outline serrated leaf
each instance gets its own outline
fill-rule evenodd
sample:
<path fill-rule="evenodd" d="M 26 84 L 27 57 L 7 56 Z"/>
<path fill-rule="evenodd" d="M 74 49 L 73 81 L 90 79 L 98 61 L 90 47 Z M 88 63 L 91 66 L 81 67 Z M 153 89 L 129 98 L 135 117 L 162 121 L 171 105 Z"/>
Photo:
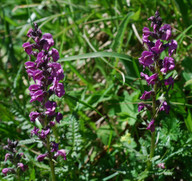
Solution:
<path fill-rule="evenodd" d="M 28 139 L 19 141 L 19 144 L 17 145 L 25 145 L 34 143 L 41 142 L 39 140 L 32 138 L 30 139 Z"/>

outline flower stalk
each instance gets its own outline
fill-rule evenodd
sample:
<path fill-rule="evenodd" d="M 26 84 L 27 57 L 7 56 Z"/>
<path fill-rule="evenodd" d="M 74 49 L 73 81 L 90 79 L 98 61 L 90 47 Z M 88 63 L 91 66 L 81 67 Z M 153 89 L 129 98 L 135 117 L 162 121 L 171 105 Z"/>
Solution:
<path fill-rule="evenodd" d="M 151 26 L 153 29 L 152 33 L 147 27 L 143 27 L 143 43 L 147 45 L 149 51 L 142 51 L 142 55 L 139 59 L 139 63 L 143 66 L 143 71 L 147 68 L 150 75 L 141 72 L 140 76 L 146 80 L 147 84 L 151 87 L 151 91 L 144 91 L 143 95 L 139 98 L 142 100 L 152 99 L 152 105 L 143 103 L 139 103 L 138 110 L 139 112 L 145 109 L 145 110 L 150 111 L 151 115 L 148 119 L 152 119 L 148 124 L 147 129 L 151 131 L 151 140 L 150 153 L 149 158 L 147 164 L 147 170 L 150 170 L 152 165 L 152 161 L 151 161 L 154 156 L 156 144 L 155 146 L 155 127 L 158 123 L 158 111 L 165 111 L 168 115 L 170 107 L 166 101 L 166 97 L 163 95 L 168 95 L 168 90 L 174 86 L 174 80 L 171 76 L 167 79 L 165 79 L 166 74 L 173 70 L 175 68 L 174 59 L 170 56 L 176 52 L 177 44 L 176 40 L 170 40 L 171 36 L 171 26 L 168 24 L 162 25 L 162 20 L 160 16 L 158 11 L 156 11 L 155 16 L 150 17 L 148 20 L 151 21 Z M 168 50 L 168 56 L 164 57 L 164 59 L 161 59 L 160 56 L 162 52 Z M 163 97 L 163 99 L 158 100 L 158 97 Z"/>
<path fill-rule="evenodd" d="M 54 141 L 54 137 L 53 130 L 57 122 L 59 124 L 63 117 L 63 115 L 59 112 L 57 112 L 57 103 L 52 99 L 54 94 L 58 97 L 62 97 L 65 93 L 64 86 L 62 82 L 64 75 L 63 69 L 59 63 L 57 63 L 59 56 L 58 50 L 54 48 L 50 49 L 54 45 L 54 41 L 50 33 L 46 33 L 42 35 L 42 33 L 37 24 L 34 24 L 34 29 L 30 29 L 27 34 L 27 36 L 33 39 L 35 43 L 31 44 L 28 42 L 23 44 L 23 47 L 26 53 L 29 55 L 30 61 L 25 63 L 25 67 L 29 78 L 32 78 L 35 84 L 30 85 L 29 89 L 31 98 L 30 102 L 34 105 L 34 109 L 29 115 L 30 119 L 34 124 L 38 121 L 41 125 L 41 128 L 37 128 L 36 125 L 31 132 L 32 137 L 34 135 L 38 137 L 42 142 L 46 151 L 44 154 L 40 154 L 37 158 L 39 162 L 43 161 L 47 157 L 49 161 L 51 172 L 52 181 L 56 180 L 55 170 L 55 166 L 53 160 L 57 158 L 58 156 L 62 156 L 65 161 L 66 157 L 66 154 L 64 149 L 59 150 L 59 144 Z"/>

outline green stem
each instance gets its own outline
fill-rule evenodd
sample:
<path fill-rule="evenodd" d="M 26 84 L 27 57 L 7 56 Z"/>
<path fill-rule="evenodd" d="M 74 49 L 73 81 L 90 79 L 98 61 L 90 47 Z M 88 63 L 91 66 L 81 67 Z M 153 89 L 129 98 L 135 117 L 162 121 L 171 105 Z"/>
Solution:
<path fill-rule="evenodd" d="M 51 175 L 52 181 L 56 181 L 55 171 L 54 164 L 52 160 L 53 159 L 52 154 L 50 150 L 50 146 L 49 137 L 47 137 L 47 147 L 49 155 L 49 163 L 51 170 Z"/>
<path fill-rule="evenodd" d="M 151 161 L 154 156 L 155 148 L 155 131 L 151 133 L 151 144 L 150 151 L 150 155 L 149 159 L 147 163 L 147 170 L 150 170 L 152 165 L 152 161 Z M 154 86 L 154 93 L 152 99 L 152 119 L 155 119 L 156 113 L 156 99 L 157 87 L 157 83 L 155 83 Z M 157 71 L 157 67 L 155 65 L 155 67 Z"/>
<path fill-rule="evenodd" d="M 151 159 L 153 158 L 155 149 L 155 132 L 156 131 L 152 132 L 151 141 L 150 155 L 147 165 L 147 170 L 150 170 L 152 165 Z"/>

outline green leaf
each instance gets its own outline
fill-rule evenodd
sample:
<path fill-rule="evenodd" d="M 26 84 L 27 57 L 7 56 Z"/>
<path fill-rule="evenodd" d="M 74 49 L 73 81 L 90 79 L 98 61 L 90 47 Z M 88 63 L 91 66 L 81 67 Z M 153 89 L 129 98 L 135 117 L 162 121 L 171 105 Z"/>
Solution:
<path fill-rule="evenodd" d="M 137 12 L 131 17 L 132 20 L 137 21 L 141 18 L 140 17 L 141 8 L 139 8 Z"/>
<path fill-rule="evenodd" d="M 17 145 L 25 145 L 39 142 L 42 142 L 36 139 L 32 138 L 30 139 L 28 139 L 19 141 L 19 144 Z"/>
<path fill-rule="evenodd" d="M 190 110 L 188 108 L 188 115 L 186 119 L 185 118 L 185 123 L 187 128 L 191 133 L 192 131 L 192 118 Z"/>
<path fill-rule="evenodd" d="M 76 60 L 81 59 L 94 58 L 107 57 L 116 58 L 123 59 L 128 61 L 132 61 L 132 58 L 130 56 L 123 54 L 112 52 L 95 52 L 91 53 L 88 53 L 80 55 L 73 56 L 62 58 L 57 62 L 62 62 Z"/>
<path fill-rule="evenodd" d="M 128 24 L 130 19 L 133 15 L 135 13 L 131 12 L 129 13 L 128 13 L 126 17 L 125 17 L 121 23 L 118 31 L 113 44 L 112 45 L 112 50 L 115 50 L 113 51 L 117 50 L 119 52 L 121 48 L 123 41 L 125 31 L 127 27 L 127 23 Z"/>

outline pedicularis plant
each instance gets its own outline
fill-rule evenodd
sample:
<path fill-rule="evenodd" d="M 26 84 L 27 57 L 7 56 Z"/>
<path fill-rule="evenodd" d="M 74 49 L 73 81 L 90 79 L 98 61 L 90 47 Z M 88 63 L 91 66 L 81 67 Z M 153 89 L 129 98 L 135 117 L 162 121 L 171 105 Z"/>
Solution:
<path fill-rule="evenodd" d="M 60 112 L 56 112 L 57 104 L 53 99 L 53 94 L 59 97 L 63 96 L 65 92 L 63 83 L 60 82 L 64 77 L 63 69 L 59 63 L 57 63 L 59 56 L 58 50 L 54 48 L 50 49 L 54 44 L 54 41 L 51 34 L 47 33 L 43 34 L 36 24 L 34 24 L 34 29 L 30 29 L 26 35 L 31 38 L 36 42 L 33 45 L 28 42 L 23 44 L 23 46 L 31 61 L 25 62 L 25 67 L 29 77 L 33 79 L 34 83 L 33 85 L 30 85 L 29 89 L 31 98 L 30 102 L 34 105 L 34 109 L 29 115 L 30 119 L 34 124 L 37 120 L 41 124 L 41 128 L 34 127 L 30 134 L 37 136 L 42 142 L 46 150 L 46 153 L 42 154 L 37 157 L 37 160 L 41 162 L 47 157 L 49 161 L 49 163 L 51 170 L 52 180 L 56 180 L 55 176 L 54 161 L 58 156 L 62 156 L 65 161 L 66 157 L 66 154 L 64 149 L 59 150 L 59 144 L 55 142 L 52 130 L 56 123 L 60 123 L 63 117 L 63 116 Z M 35 59 L 35 61 L 31 60 Z"/>
<path fill-rule="evenodd" d="M 155 125 L 159 124 L 158 117 L 158 111 L 165 111 L 168 115 L 170 108 L 167 102 L 168 94 L 170 88 L 173 88 L 174 82 L 174 78 L 171 76 L 167 78 L 167 74 L 175 68 L 174 59 L 171 57 L 176 50 L 177 46 L 177 42 L 175 40 L 171 40 L 171 25 L 167 24 L 162 25 L 162 20 L 160 16 L 158 11 L 151 17 L 147 20 L 151 21 L 151 26 L 153 29 L 153 31 L 146 27 L 143 28 L 143 43 L 147 45 L 148 50 L 142 52 L 142 56 L 139 58 L 139 62 L 143 67 L 143 71 L 148 68 L 150 75 L 141 72 L 140 76 L 144 78 L 151 89 L 150 91 L 144 91 L 143 95 L 139 99 L 144 100 L 152 99 L 152 105 L 144 103 L 144 102 L 139 104 L 138 109 L 139 112 L 144 109 L 148 109 L 151 113 L 149 119 L 151 120 L 148 125 L 147 129 L 151 131 L 152 136 L 151 138 L 151 142 L 150 157 L 147 165 L 147 169 L 150 169 L 151 165 L 151 160 L 154 155 L 155 146 Z M 162 58 L 162 52 L 167 52 L 168 49 L 168 55 Z"/>
<path fill-rule="evenodd" d="M 7 161 L 9 160 L 11 164 L 11 167 L 2 169 L 2 174 L 3 172 L 4 176 L 7 176 L 7 174 L 11 173 L 16 175 L 17 180 L 20 180 L 20 177 L 24 171 L 25 172 L 28 168 L 28 167 L 25 163 L 24 165 L 25 160 L 25 156 L 24 153 L 20 152 L 17 151 L 18 141 L 12 141 L 9 139 L 7 140 L 8 144 L 2 148 L 8 151 L 8 153 L 6 153 L 4 162 L 6 163 L 4 164 L 8 164 Z"/>

